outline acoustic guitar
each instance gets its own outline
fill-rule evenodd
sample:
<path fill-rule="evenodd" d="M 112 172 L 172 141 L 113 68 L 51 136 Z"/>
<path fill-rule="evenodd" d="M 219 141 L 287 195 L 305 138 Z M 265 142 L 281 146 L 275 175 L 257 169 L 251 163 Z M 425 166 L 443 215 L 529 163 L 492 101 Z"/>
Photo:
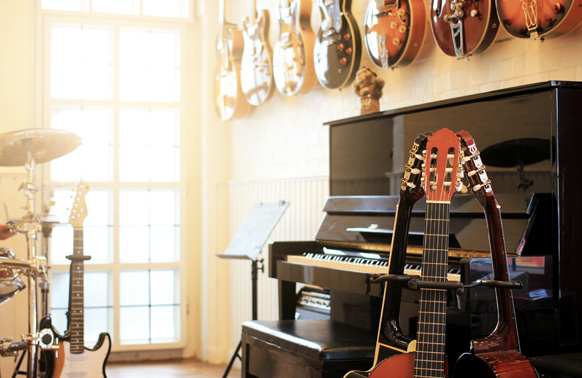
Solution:
<path fill-rule="evenodd" d="M 364 39 L 367 52 L 374 64 L 384 69 L 400 67 L 404 67 L 413 62 L 420 51 L 424 41 L 426 26 L 426 14 L 424 0 L 370 0 L 365 17 L 365 34 Z"/>
<path fill-rule="evenodd" d="M 546 39 L 555 38 L 564 35 L 576 27 L 582 19 L 582 0 L 496 0 L 497 10 L 499 18 L 503 27 L 511 35 L 519 38 Z"/>
<path fill-rule="evenodd" d="M 106 378 L 105 369 L 111 346 L 111 339 L 109 333 L 101 333 L 94 348 L 89 349 L 84 346 L 84 261 L 90 259 L 90 256 L 85 256 L 83 252 L 83 222 L 87 215 L 87 210 L 85 202 L 85 195 L 89 188 L 86 184 L 80 183 L 77 187 L 77 191 L 69 221 L 74 230 L 74 243 L 73 254 L 66 257 L 71 260 L 70 273 L 69 303 L 68 318 L 68 331 L 59 344 L 59 348 L 54 359 L 54 370 L 50 368 L 53 378 L 83 377 L 88 378 Z"/>
<path fill-rule="evenodd" d="M 414 353 L 398 354 L 386 359 L 376 366 L 370 374 L 370 378 L 401 377 L 448 377 L 448 363 L 445 354 L 447 292 L 443 285 L 447 281 L 449 236 L 450 202 L 456 188 L 460 186 L 459 165 L 460 138 L 449 129 L 441 129 L 427 139 L 426 157 L 421 180 L 426 197 L 426 212 L 421 276 L 416 285 L 420 290 L 420 302 L 417 327 L 416 349 Z"/>
<path fill-rule="evenodd" d="M 244 47 L 241 62 L 241 87 L 246 99 L 251 105 L 256 106 L 260 105 L 270 98 L 274 92 L 272 68 L 272 51 L 268 37 L 270 25 L 270 18 L 269 13 L 265 10 L 257 11 L 256 0 L 253 0 L 252 16 L 244 19 L 243 26 Z"/>
<path fill-rule="evenodd" d="M 322 21 L 318 29 L 314 50 L 314 60 L 316 76 L 321 85 L 328 89 L 338 89 L 351 84 L 355 77 L 360 65 L 362 44 L 360 31 L 355 19 L 351 13 L 351 0 L 316 0 L 322 15 Z"/>
<path fill-rule="evenodd" d="M 246 97 L 242 91 L 240 78 L 241 68 L 241 61 L 244 48 L 244 38 L 241 31 L 237 29 L 236 25 L 227 23 L 225 19 L 225 0 L 221 0 L 219 4 L 219 11 L 220 33 L 218 37 L 217 49 L 218 55 L 218 64 L 214 82 L 214 87 L 215 107 L 221 120 L 225 121 L 246 116 L 250 109 L 250 104 L 246 101 Z"/>
<path fill-rule="evenodd" d="M 431 5 L 430 23 L 434 39 L 441 50 L 446 54 L 453 57 L 464 58 L 484 52 L 493 43 L 499 29 L 499 23 L 494 0 L 432 0 Z"/>
<path fill-rule="evenodd" d="M 414 205 L 424 194 L 420 181 L 422 165 L 425 161 L 421 154 L 425 150 L 427 138 L 431 133 L 427 133 L 417 136 L 410 151 L 408 159 L 401 182 L 399 201 L 397 206 L 389 257 L 388 270 L 388 275 L 402 275 L 404 271 L 409 229 L 412 210 Z M 343 378 L 356 378 L 369 377 L 376 367 L 386 359 L 397 353 L 406 353 L 414 351 L 416 344 L 414 340 L 402 332 L 399 322 L 399 318 L 402 284 L 395 281 L 387 281 L 384 288 L 384 294 L 373 367 L 367 371 L 352 371 L 346 374 Z"/>
<path fill-rule="evenodd" d="M 315 35 L 311 26 L 312 0 L 280 0 L 278 5 L 280 33 L 274 49 L 273 66 L 275 84 L 279 92 L 287 97 L 300 93 L 307 93 L 313 88 L 317 81 L 314 65 L 313 54 Z"/>
<path fill-rule="evenodd" d="M 495 287 L 498 312 L 498 319 L 496 327 L 490 335 L 482 339 L 471 341 L 471 352 L 462 354 L 455 366 L 454 373 L 455 378 L 471 377 L 482 378 L 534 378 L 538 376 L 536 370 L 531 364 L 519 351 L 519 345 L 513 301 L 511 289 L 504 287 Z M 483 208 L 487 225 L 494 279 L 498 281 L 509 281 L 500 209 L 475 143 L 471 135 L 465 131 L 460 131 L 459 135 L 462 141 L 462 159 L 466 177 L 475 196 Z"/>

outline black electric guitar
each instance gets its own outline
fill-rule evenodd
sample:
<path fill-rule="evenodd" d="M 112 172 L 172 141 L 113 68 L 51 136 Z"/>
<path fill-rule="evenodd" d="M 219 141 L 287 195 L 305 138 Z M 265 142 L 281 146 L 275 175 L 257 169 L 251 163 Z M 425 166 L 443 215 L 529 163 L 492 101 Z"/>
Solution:
<path fill-rule="evenodd" d="M 505 378 L 535 378 L 539 375 L 531 364 L 520 352 L 512 293 L 510 287 L 495 287 L 498 315 L 497 325 L 491 334 L 485 338 L 471 341 L 471 352 L 462 354 L 455 365 L 454 374 L 455 378 L 492 378 L 496 377 Z M 508 282 L 509 278 L 500 208 L 497 202 L 489 179 L 486 172 L 476 145 L 471 135 L 467 131 L 462 131 L 458 133 L 462 140 L 462 160 L 466 176 L 472 190 L 484 210 L 488 231 L 494 279 L 503 282 Z"/>
<path fill-rule="evenodd" d="M 423 179 L 423 186 L 426 196 L 426 213 L 421 278 L 415 285 L 420 289 L 420 302 L 415 353 L 398 354 L 383 361 L 374 368 L 369 378 L 402 377 L 448 377 L 448 364 L 445 355 L 447 292 L 443 285 L 447 280 L 449 235 L 450 201 L 460 183 L 459 169 L 460 138 L 449 129 L 441 129 L 428 138 Z"/>
<path fill-rule="evenodd" d="M 218 63 L 214 83 L 214 97 L 215 107 L 222 122 L 235 118 L 245 117 L 248 113 L 250 109 L 250 105 L 247 101 L 241 87 L 241 61 L 244 48 L 244 39 L 242 31 L 238 30 L 237 26 L 226 22 L 225 17 L 225 0 L 221 0 L 219 4 L 219 14 L 220 32 L 217 43 Z"/>
<path fill-rule="evenodd" d="M 427 138 L 431 133 L 427 133 L 417 136 L 410 151 L 409 158 L 405 168 L 403 177 L 401 181 L 400 197 L 397 207 L 389 258 L 388 275 L 402 275 L 404 271 L 408 241 L 408 236 L 412 209 L 414 205 L 424 194 L 423 189 L 420 184 L 421 171 L 424 160 L 421 154 L 425 150 Z M 354 378 L 369 377 L 377 366 L 387 358 L 399 353 L 406 353 L 414 351 L 416 341 L 402 333 L 399 323 L 399 318 L 402 284 L 395 281 L 387 281 L 385 285 L 382 310 L 375 352 L 374 365 L 369 371 L 352 371 L 346 374 L 343 378 Z"/>
<path fill-rule="evenodd" d="M 270 25 L 270 18 L 269 13 L 265 10 L 257 11 L 256 0 L 252 0 L 253 2 L 252 16 L 245 19 L 243 25 L 244 46 L 241 61 L 241 88 L 247 100 L 251 105 L 256 106 L 260 105 L 269 99 L 274 92 L 272 66 L 272 51 L 268 36 Z"/>
<path fill-rule="evenodd" d="M 352 83 L 360 66 L 362 44 L 360 32 L 355 19 L 351 13 L 351 0 L 316 0 L 322 15 L 322 21 L 318 29 L 314 50 L 314 60 L 316 76 L 321 85 L 328 89 L 339 89 Z"/>
<path fill-rule="evenodd" d="M 420 51 L 424 41 L 426 26 L 426 14 L 424 0 L 370 0 L 365 17 L 365 35 L 364 39 L 367 51 L 374 64 L 385 69 L 403 67 L 413 62 Z"/>
<path fill-rule="evenodd" d="M 275 84 L 280 93 L 286 96 L 309 92 L 313 88 L 317 81 L 315 74 L 313 57 L 315 36 L 311 26 L 312 0 L 280 0 L 278 6 L 280 23 L 280 33 L 274 49 L 273 66 Z"/>
<path fill-rule="evenodd" d="M 85 256 L 83 252 L 83 222 L 87 215 L 87 210 L 85 202 L 85 195 L 89 187 L 83 183 L 78 183 L 77 191 L 69 221 L 74 230 L 74 243 L 73 254 L 66 257 L 71 260 L 70 273 L 69 303 L 68 318 L 68 330 L 64 339 L 60 343 L 54 361 L 53 378 L 85 377 L 90 378 L 95 377 L 102 378 L 106 377 L 105 369 L 111 346 L 111 339 L 109 333 L 101 333 L 94 348 L 90 349 L 84 346 L 84 260 L 88 260 L 91 256 Z"/>

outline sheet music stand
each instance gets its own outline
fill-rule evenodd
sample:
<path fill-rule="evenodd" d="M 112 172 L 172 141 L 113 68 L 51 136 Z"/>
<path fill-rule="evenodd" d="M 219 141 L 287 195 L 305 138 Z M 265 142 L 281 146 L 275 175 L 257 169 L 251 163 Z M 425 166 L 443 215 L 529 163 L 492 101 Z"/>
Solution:
<path fill-rule="evenodd" d="M 264 265 L 259 266 L 263 260 L 257 258 L 268 239 L 268 238 L 288 207 L 290 203 L 283 201 L 273 203 L 257 203 L 253 206 L 227 248 L 224 254 L 215 254 L 221 258 L 251 260 L 252 302 L 252 320 L 258 320 L 258 310 L 257 289 L 258 271 L 264 271 Z M 242 343 L 239 341 L 238 347 L 233 354 L 222 378 L 227 378 L 229 373 L 236 358 L 242 359 L 239 353 Z"/>

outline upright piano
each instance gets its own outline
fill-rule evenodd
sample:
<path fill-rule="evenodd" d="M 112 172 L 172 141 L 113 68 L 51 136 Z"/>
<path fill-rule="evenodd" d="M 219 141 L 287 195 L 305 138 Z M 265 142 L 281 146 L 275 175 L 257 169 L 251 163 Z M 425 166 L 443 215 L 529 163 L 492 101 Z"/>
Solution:
<path fill-rule="evenodd" d="M 269 276 L 279 280 L 279 319 L 310 318 L 327 318 L 372 330 L 377 329 L 382 305 L 383 286 L 370 282 L 373 273 L 386 273 L 400 179 L 409 150 L 416 135 L 446 127 L 454 131 L 466 130 L 471 133 L 480 151 L 498 201 L 501 206 L 510 278 L 522 282 L 524 287 L 513 291 L 521 350 L 528 357 L 582 350 L 582 183 L 577 156 L 582 140 L 582 83 L 551 81 L 328 122 L 330 145 L 330 195 L 323 209 L 323 219 L 314 241 L 273 242 L 269 248 Z M 472 195 L 454 195 L 451 205 L 451 225 L 449 253 L 449 278 L 468 284 L 492 275 L 486 225 L 482 209 Z M 496 323 L 497 317 L 494 289 L 481 287 L 449 294 L 447 317 L 447 352 L 450 361 L 469 349 L 469 340 L 489 335 Z M 412 214 L 405 274 L 415 275 L 420 268 L 425 206 L 422 200 L 415 204 Z M 400 324 L 406 333 L 414 338 L 418 307 L 418 293 L 404 288 L 401 304 Z"/>

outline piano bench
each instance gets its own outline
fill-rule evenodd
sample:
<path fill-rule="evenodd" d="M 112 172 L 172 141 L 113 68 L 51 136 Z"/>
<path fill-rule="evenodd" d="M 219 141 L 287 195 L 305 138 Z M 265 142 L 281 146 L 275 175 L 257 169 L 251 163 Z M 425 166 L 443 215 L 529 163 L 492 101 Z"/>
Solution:
<path fill-rule="evenodd" d="M 250 321 L 242 323 L 242 378 L 341 378 L 350 370 L 369 370 L 373 365 L 376 340 L 376 334 L 371 331 L 359 328 L 339 322 L 326 319 L 306 319 L 302 320 Z"/>

